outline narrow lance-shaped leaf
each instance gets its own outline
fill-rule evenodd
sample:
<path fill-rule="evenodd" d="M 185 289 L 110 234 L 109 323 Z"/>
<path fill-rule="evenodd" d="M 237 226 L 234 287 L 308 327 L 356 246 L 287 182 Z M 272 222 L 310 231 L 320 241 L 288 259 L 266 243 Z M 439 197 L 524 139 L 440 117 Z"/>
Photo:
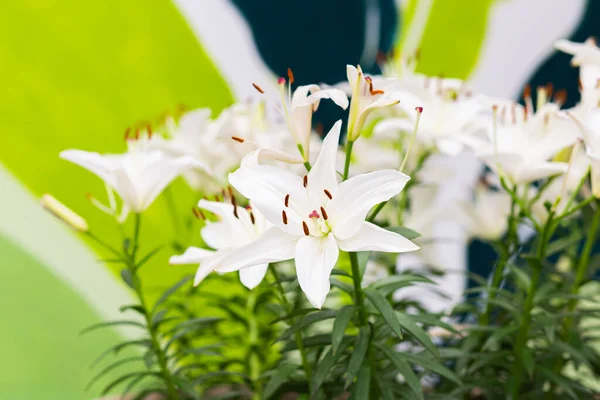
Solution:
<path fill-rule="evenodd" d="M 370 394 L 371 375 L 372 373 L 370 366 L 368 364 L 364 364 L 360 366 L 360 368 L 356 384 L 355 384 L 351 399 L 356 400 L 368 399 Z"/>
<path fill-rule="evenodd" d="M 326 310 L 324 311 L 319 311 L 309 315 L 303 318 L 287 329 L 280 336 L 276 341 L 280 341 L 288 339 L 291 335 L 312 324 L 328 319 L 334 318 L 336 315 L 336 310 Z"/>
<path fill-rule="evenodd" d="M 376 289 L 368 288 L 363 290 L 364 293 L 370 301 L 381 314 L 383 318 L 393 331 L 399 338 L 402 338 L 401 328 L 395 313 L 393 309 L 386 299 Z"/>
<path fill-rule="evenodd" d="M 355 311 L 355 307 L 350 305 L 344 307 L 338 311 L 334 323 L 331 336 L 332 349 L 335 354 L 337 349 L 341 343 L 344 337 L 344 333 Z"/>
<path fill-rule="evenodd" d="M 423 400 L 423 394 L 421 385 L 419 379 L 412 369 L 408 362 L 399 356 L 394 350 L 389 348 L 385 345 L 377 343 L 375 345 L 379 350 L 383 352 L 388 359 L 392 362 L 398 371 L 404 378 L 406 382 L 411 389 L 419 400 Z"/>
<path fill-rule="evenodd" d="M 154 306 L 153 311 L 154 312 L 156 311 L 158 307 L 162 304 L 173 294 L 189 281 L 192 277 L 190 274 L 182 279 L 174 285 L 165 291 L 157 301 Z"/>
<path fill-rule="evenodd" d="M 292 373 L 298 369 L 298 365 L 286 363 L 277 367 L 274 374 L 271 377 L 264 390 L 264 399 L 270 398 L 277 390 L 287 379 Z"/>
<path fill-rule="evenodd" d="M 344 387 L 345 390 L 351 385 L 354 379 L 365 359 L 368 350 L 370 338 L 370 333 L 371 331 L 370 326 L 365 326 L 360 328 L 360 330 L 355 342 L 354 349 L 347 368 L 346 375 L 346 379 Z"/>
<path fill-rule="evenodd" d="M 396 311 L 396 316 L 400 324 L 404 329 L 410 333 L 429 351 L 436 356 L 439 356 L 437 349 L 426 332 L 414 322 L 410 316 L 402 312 Z"/>

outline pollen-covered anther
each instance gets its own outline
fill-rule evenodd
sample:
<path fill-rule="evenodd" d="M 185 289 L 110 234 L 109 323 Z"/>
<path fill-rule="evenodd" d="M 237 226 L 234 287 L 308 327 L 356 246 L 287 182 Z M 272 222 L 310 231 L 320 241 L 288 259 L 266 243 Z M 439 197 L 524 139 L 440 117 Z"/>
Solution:
<path fill-rule="evenodd" d="M 205 216 L 201 210 L 196 208 L 192 208 L 192 211 L 195 217 L 198 219 L 206 220 Z"/>
<path fill-rule="evenodd" d="M 314 210 L 309 214 L 309 218 L 313 219 L 314 218 L 318 219 L 319 217 L 320 219 L 320 216 L 316 210 Z"/>
<path fill-rule="evenodd" d="M 130 138 L 129 136 L 131 132 L 131 127 L 127 127 L 124 134 L 124 140 L 129 140 Z"/>
<path fill-rule="evenodd" d="M 256 83 L 252 83 L 252 85 L 259 93 L 264 94 L 264 90 L 258 85 Z"/>
<path fill-rule="evenodd" d="M 249 214 L 251 221 L 252 224 L 254 225 L 256 222 L 254 214 L 250 211 Z"/>
<path fill-rule="evenodd" d="M 324 220 L 328 220 L 328 216 L 324 208 L 322 207 L 320 207 L 321 214 Z"/>
<path fill-rule="evenodd" d="M 282 220 L 285 225 L 289 224 L 288 223 L 288 220 L 287 215 L 285 211 L 286 210 L 282 210 Z"/>
<path fill-rule="evenodd" d="M 284 202 L 285 207 L 289 207 L 289 200 L 290 196 L 288 193 L 285 197 Z"/>
<path fill-rule="evenodd" d="M 302 221 L 303 229 L 305 235 L 308 236 L 310 235 L 310 232 L 308 226 L 305 221 Z"/>
<path fill-rule="evenodd" d="M 240 143 L 244 143 L 244 139 L 236 136 L 232 136 L 231 138 L 235 141 Z"/>
<path fill-rule="evenodd" d="M 239 218 L 237 207 L 237 202 L 234 196 L 232 196 L 231 199 L 231 203 L 233 207 L 233 214 L 236 218 L 240 219 Z"/>
<path fill-rule="evenodd" d="M 306 175 L 304 175 L 303 180 L 303 185 L 306 189 L 308 182 L 308 176 Z"/>
<path fill-rule="evenodd" d="M 332 198 L 332 194 L 326 189 L 324 189 L 324 192 L 327 197 L 331 200 Z"/>
<path fill-rule="evenodd" d="M 289 69 L 288 67 L 287 72 L 289 83 L 291 86 L 295 81 L 293 73 L 290 67 Z"/>

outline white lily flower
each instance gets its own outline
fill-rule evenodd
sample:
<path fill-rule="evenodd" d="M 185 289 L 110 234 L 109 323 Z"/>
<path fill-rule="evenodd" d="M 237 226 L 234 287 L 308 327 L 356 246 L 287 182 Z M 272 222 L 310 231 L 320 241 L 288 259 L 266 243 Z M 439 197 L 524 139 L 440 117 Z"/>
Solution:
<path fill-rule="evenodd" d="M 544 178 L 562 173 L 567 170 L 567 163 L 548 161 L 561 150 L 573 144 L 577 139 L 577 130 L 572 122 L 558 114 L 559 109 L 556 104 L 546 103 L 535 114 L 530 115 L 524 107 L 514 104 L 509 108 L 503 108 L 499 114 L 493 130 L 489 134 L 488 140 L 474 145 L 475 152 L 479 159 L 499 175 L 503 177 L 513 184 L 527 183 Z"/>
<path fill-rule="evenodd" d="M 400 102 L 398 95 L 392 89 L 396 82 L 394 79 L 388 79 L 374 80 L 370 77 L 365 77 L 360 66 L 355 67 L 351 65 L 347 65 L 347 78 L 352 91 L 352 96 L 348 121 L 348 140 L 352 142 L 356 140 L 360 135 L 363 127 L 369 114 L 374 110 L 395 105 Z"/>
<path fill-rule="evenodd" d="M 600 96 L 600 49 L 597 45 L 595 39 L 589 38 L 583 43 L 577 43 L 566 40 L 559 40 L 554 44 L 557 49 L 573 56 L 571 63 L 574 66 L 579 66 L 580 70 L 581 100 L 581 105 L 585 107 L 597 107 Z"/>
<path fill-rule="evenodd" d="M 237 250 L 221 262 L 231 271 L 266 263 L 286 260 L 294 258 L 300 287 L 314 306 L 320 308 L 324 302 L 330 287 L 329 276 L 337 261 L 339 250 L 356 252 L 363 251 L 407 252 L 417 250 L 417 246 L 402 236 L 365 221 L 366 215 L 372 207 L 397 195 L 411 178 L 395 170 L 385 170 L 355 176 L 339 184 L 335 167 L 342 121 L 338 121 L 326 137 L 317 160 L 308 174 L 302 178 L 287 170 L 271 166 L 259 165 L 242 167 L 229 176 L 230 183 L 242 194 L 251 200 L 253 204 L 275 227 L 267 230 L 258 240 Z"/>
<path fill-rule="evenodd" d="M 169 263 L 173 265 L 190 264 L 200 264 L 194 279 L 194 285 L 198 285 L 210 272 L 215 271 L 219 272 L 225 266 L 222 262 L 223 259 L 234 252 L 239 248 L 258 239 L 271 225 L 257 209 L 248 209 L 227 203 L 200 200 L 198 207 L 214 214 L 221 219 L 217 222 L 207 222 L 200 232 L 205 243 L 216 251 L 208 250 L 190 246 L 182 255 L 170 257 Z M 240 270 L 240 282 L 249 289 L 253 289 L 263 280 L 268 268 L 268 262 Z"/>
<path fill-rule="evenodd" d="M 102 154 L 80 150 L 65 150 L 60 153 L 60 157 L 84 168 L 101 178 L 108 186 L 116 191 L 123 200 L 123 208 L 120 220 L 124 220 L 130 211 L 140 213 L 147 209 L 161 192 L 178 176 L 188 168 L 200 168 L 204 166 L 192 158 L 187 156 L 176 158 L 172 158 L 159 151 L 149 150 L 148 145 L 149 139 L 145 134 L 138 138 L 127 138 L 128 151 L 122 154 Z"/>
<path fill-rule="evenodd" d="M 279 85 L 281 89 L 282 113 L 300 151 L 303 161 L 308 161 L 310 152 L 310 141 L 312 129 L 312 113 L 318 109 L 319 104 L 322 99 L 330 99 L 337 105 L 345 110 L 349 104 L 347 96 L 343 91 L 333 88 L 322 89 L 317 85 L 306 85 L 297 87 L 292 96 L 291 93 L 291 85 L 293 82 L 293 76 L 289 70 L 290 81 L 288 87 L 288 93 L 287 100 L 285 90 L 286 82 L 284 78 L 280 78 Z"/>
<path fill-rule="evenodd" d="M 481 121 L 481 114 L 485 106 L 479 98 L 472 95 L 471 91 L 462 80 L 454 79 L 429 78 L 424 77 L 422 81 L 422 87 L 417 87 L 414 81 L 407 87 L 400 85 L 398 93 L 402 100 L 398 107 L 404 114 L 402 118 L 390 118 L 383 121 L 375 128 L 379 131 L 393 130 L 411 132 L 416 122 L 417 115 L 414 111 L 416 107 L 423 107 L 424 111 L 420 117 L 419 128 L 416 138 L 427 147 L 434 147 L 441 153 L 452 156 L 461 152 L 464 148 L 464 138 L 482 128 Z"/>

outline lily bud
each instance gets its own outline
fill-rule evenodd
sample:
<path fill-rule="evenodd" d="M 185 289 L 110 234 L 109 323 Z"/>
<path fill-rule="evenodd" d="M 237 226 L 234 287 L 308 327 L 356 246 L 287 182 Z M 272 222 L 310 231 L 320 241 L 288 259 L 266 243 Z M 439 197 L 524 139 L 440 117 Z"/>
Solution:
<path fill-rule="evenodd" d="M 85 219 L 66 206 L 51 195 L 49 194 L 44 194 L 41 198 L 40 202 L 43 207 L 55 216 L 77 231 L 86 233 L 89 230 L 88 225 Z"/>

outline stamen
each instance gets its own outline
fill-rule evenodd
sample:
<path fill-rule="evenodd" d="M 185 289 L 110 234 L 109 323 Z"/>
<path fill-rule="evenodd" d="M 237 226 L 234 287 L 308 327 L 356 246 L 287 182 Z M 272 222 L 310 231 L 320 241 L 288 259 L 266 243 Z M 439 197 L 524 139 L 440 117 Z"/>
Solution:
<path fill-rule="evenodd" d="M 124 134 L 124 140 L 128 140 L 129 138 L 130 133 L 131 131 L 131 127 L 127 127 Z"/>
<path fill-rule="evenodd" d="M 285 211 L 286 210 L 282 210 L 282 219 L 284 224 L 287 225 L 288 223 L 287 215 Z"/>
<path fill-rule="evenodd" d="M 252 85 L 260 94 L 264 94 L 264 90 L 258 85 L 254 83 L 252 83 Z"/>
<path fill-rule="evenodd" d="M 415 138 L 417 134 L 421 116 L 423 111 L 423 107 L 416 107 L 415 110 L 417 113 L 414 130 L 411 136 L 410 140 L 409 145 L 405 154 L 399 170 L 401 172 L 402 172 L 407 162 L 412 149 Z"/>
<path fill-rule="evenodd" d="M 195 217 L 198 219 L 206 220 L 206 218 L 202 211 L 201 210 L 196 208 L 192 208 L 192 211 Z"/>
<path fill-rule="evenodd" d="M 229 196 L 229 197 L 233 198 L 234 197 L 233 194 L 233 190 L 231 186 L 228 186 L 227 189 Z"/>
<path fill-rule="evenodd" d="M 302 221 L 303 229 L 305 235 L 308 236 L 310 235 L 310 232 L 308 226 L 305 221 Z"/>
<path fill-rule="evenodd" d="M 254 214 L 251 212 L 249 212 L 250 220 L 251 218 L 251 223 L 254 225 L 256 221 L 255 220 Z"/>
<path fill-rule="evenodd" d="M 288 193 L 285 197 L 284 201 L 285 207 L 289 207 L 289 200 L 290 196 Z"/>
<path fill-rule="evenodd" d="M 549 98 L 551 98 L 553 94 L 553 84 L 550 82 L 549 81 L 546 85 L 545 89 L 546 91 L 546 96 Z"/>
<path fill-rule="evenodd" d="M 532 115 L 534 112 L 533 108 L 533 104 L 531 96 L 531 87 L 528 83 L 525 88 L 523 94 L 523 95 L 525 102 L 527 113 Z"/>
<path fill-rule="evenodd" d="M 244 143 L 244 139 L 236 136 L 232 136 L 231 138 L 235 141 L 240 143 Z"/>
<path fill-rule="evenodd" d="M 324 208 L 322 207 L 320 207 L 321 213 L 323 217 L 324 220 L 328 220 L 328 216 Z"/>
<path fill-rule="evenodd" d="M 215 195 L 214 198 L 215 202 L 221 202 L 222 200 L 220 196 L 219 195 Z"/>
<path fill-rule="evenodd" d="M 564 89 L 559 89 L 561 90 L 557 90 L 555 96 L 554 101 L 557 105 L 561 106 L 566 102 L 567 98 L 567 91 Z"/>
<path fill-rule="evenodd" d="M 303 180 L 303 185 L 306 189 L 308 183 L 308 179 L 307 175 L 304 175 Z"/>
<path fill-rule="evenodd" d="M 294 76 L 292 71 L 290 67 L 289 69 L 288 67 L 287 72 L 289 83 L 291 86 L 294 82 Z"/>
<path fill-rule="evenodd" d="M 239 219 L 239 217 L 237 209 L 237 202 L 235 198 L 235 197 L 232 196 L 231 199 L 231 203 L 233 207 L 233 215 L 237 218 Z"/>
<path fill-rule="evenodd" d="M 316 210 L 314 210 L 309 214 L 309 218 L 318 218 L 316 219 L 320 218 L 320 216 Z"/>
<path fill-rule="evenodd" d="M 326 189 L 324 189 L 324 192 L 327 197 L 331 200 L 332 198 L 332 196 L 330 192 Z"/>

